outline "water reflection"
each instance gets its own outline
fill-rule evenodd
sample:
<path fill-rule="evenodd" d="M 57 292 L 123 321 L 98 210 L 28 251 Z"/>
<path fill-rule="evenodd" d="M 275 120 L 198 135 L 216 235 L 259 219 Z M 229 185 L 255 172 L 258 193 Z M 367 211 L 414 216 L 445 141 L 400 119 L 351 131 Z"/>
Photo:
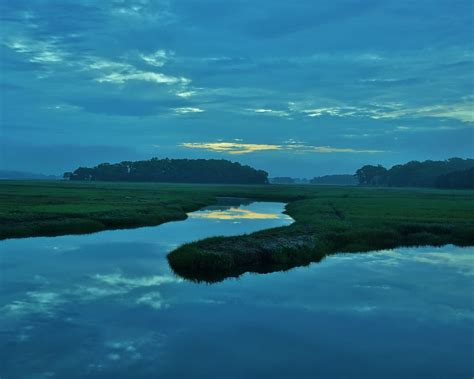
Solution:
<path fill-rule="evenodd" d="M 166 259 L 167 252 L 178 244 L 212 235 L 239 234 L 290 223 L 281 203 L 253 203 L 238 207 L 229 203 L 223 208 L 206 209 L 200 213 L 225 212 L 235 208 L 258 214 L 282 215 L 277 218 L 242 218 L 234 225 L 235 219 L 196 217 L 151 228 L 103 232 L 91 235 L 10 240 L 0 242 L 0 374 L 6 378 L 201 378 L 218 377 L 229 378 L 400 377 L 471 377 L 474 371 L 471 361 L 474 346 L 473 249 L 449 246 L 438 248 L 398 249 L 366 254 L 331 255 L 320 263 L 288 271 L 262 275 L 248 274 L 210 286 L 181 280 L 170 272 Z"/>
<path fill-rule="evenodd" d="M 272 213 L 260 213 L 252 211 L 247 209 L 243 209 L 232 207 L 226 210 L 220 211 L 207 210 L 199 212 L 191 213 L 188 217 L 194 218 L 217 219 L 221 220 L 256 219 L 274 219 L 285 218 L 285 215 L 278 214 Z"/>

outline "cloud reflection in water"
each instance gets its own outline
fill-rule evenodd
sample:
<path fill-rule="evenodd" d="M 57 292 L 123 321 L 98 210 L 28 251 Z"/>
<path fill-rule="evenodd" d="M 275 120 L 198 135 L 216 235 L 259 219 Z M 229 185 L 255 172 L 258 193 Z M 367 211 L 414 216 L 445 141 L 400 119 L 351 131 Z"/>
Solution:
<path fill-rule="evenodd" d="M 289 218 L 289 216 L 279 213 L 263 213 L 252 211 L 247 209 L 235 208 L 230 208 L 226 210 L 208 210 L 200 212 L 194 212 L 187 215 L 191 218 L 215 219 L 222 220 L 250 219 L 282 219 Z"/>

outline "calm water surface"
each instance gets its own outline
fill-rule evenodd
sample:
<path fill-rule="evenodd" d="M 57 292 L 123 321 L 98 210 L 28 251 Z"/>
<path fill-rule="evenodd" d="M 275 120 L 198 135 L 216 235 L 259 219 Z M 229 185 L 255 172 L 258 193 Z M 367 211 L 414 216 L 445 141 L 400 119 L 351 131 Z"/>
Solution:
<path fill-rule="evenodd" d="M 292 219 L 283 214 L 284 204 L 256 202 L 238 206 L 216 206 L 192 213 L 187 220 L 141 229 L 102 232 L 90 235 L 9 240 L 0 242 L 0 375 L 1 379 L 36 378 L 336 378 L 403 378 L 416 377 L 439 378 L 469 378 L 473 376 L 474 338 L 474 249 L 448 246 L 440 248 L 399 249 L 374 253 L 331 256 L 320 263 L 284 272 L 262 275 L 248 274 L 213 285 L 190 283 L 175 276 L 168 267 L 165 254 L 180 244 L 209 236 L 240 234 L 291 223 Z"/>

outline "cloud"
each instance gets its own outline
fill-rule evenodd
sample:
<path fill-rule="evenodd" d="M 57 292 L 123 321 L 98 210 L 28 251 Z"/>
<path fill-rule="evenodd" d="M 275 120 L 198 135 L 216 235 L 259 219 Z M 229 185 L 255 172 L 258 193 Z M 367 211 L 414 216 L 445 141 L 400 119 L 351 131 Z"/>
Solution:
<path fill-rule="evenodd" d="M 82 284 L 76 285 L 72 288 L 62 288 L 59 292 L 47 291 L 29 291 L 24 294 L 22 299 L 15 300 L 0 307 L 0 312 L 7 315 L 15 318 L 38 314 L 49 316 L 56 314 L 64 304 L 77 300 L 87 302 L 111 296 L 116 296 L 129 294 L 133 297 L 133 291 L 143 289 L 154 289 L 164 284 L 173 283 L 179 283 L 184 280 L 175 277 L 162 275 L 130 277 L 126 277 L 119 273 L 112 274 L 97 274 L 91 277 L 94 281 L 93 285 L 87 284 Z M 133 299 L 134 303 L 139 304 L 146 304 L 156 309 L 169 306 L 164 301 L 159 293 L 155 291 Z"/>
<path fill-rule="evenodd" d="M 280 150 L 281 146 L 277 145 L 263 144 L 247 144 L 232 142 L 210 142 L 208 143 L 182 143 L 178 146 L 195 149 L 203 149 L 211 151 L 219 152 L 223 152 L 231 154 L 243 154 L 250 153 L 258 151 L 273 150 Z"/>
<path fill-rule="evenodd" d="M 51 292 L 31 291 L 26 293 L 26 298 L 23 300 L 17 300 L 5 305 L 1 309 L 2 311 L 13 316 L 22 316 L 37 313 L 48 315 L 53 314 L 57 307 L 64 302 L 64 301 L 59 293 Z"/>
<path fill-rule="evenodd" d="M 410 248 L 390 250 L 385 250 L 375 255 L 369 255 L 369 257 L 377 258 L 372 264 L 379 265 L 398 266 L 402 264 L 412 264 L 415 262 L 421 264 L 432 265 L 456 271 L 459 274 L 470 277 L 474 277 L 474 268 L 472 264 L 472 256 L 470 253 L 468 248 L 460 248 L 455 252 L 450 251 L 445 247 L 438 248 L 432 247 L 427 247 L 414 254 L 407 254 L 406 251 L 414 250 Z"/>
<path fill-rule="evenodd" d="M 174 109 L 176 113 L 181 114 L 197 113 L 201 113 L 205 111 L 204 110 L 199 108 L 193 107 L 180 107 Z"/>
<path fill-rule="evenodd" d="M 91 56 L 84 59 L 84 62 L 78 63 L 84 66 L 84 68 L 94 70 L 130 70 L 134 67 L 127 63 L 111 61 L 111 60 L 100 57 Z"/>
<path fill-rule="evenodd" d="M 184 98 L 188 98 L 196 95 L 197 93 L 196 91 L 192 90 L 188 90 L 186 91 L 179 91 L 175 93 L 177 97 L 178 96 Z"/>
<path fill-rule="evenodd" d="M 118 354 L 116 353 L 111 353 L 107 355 L 107 358 L 112 361 L 119 361 L 121 358 L 122 357 Z"/>
<path fill-rule="evenodd" d="M 114 288 L 116 287 L 109 288 L 89 286 L 82 286 L 82 285 L 77 287 L 77 289 L 73 293 L 81 298 L 81 300 L 89 301 L 111 296 L 114 296 L 126 294 L 129 291 L 125 288 Z"/>
<path fill-rule="evenodd" d="M 158 50 L 153 53 L 148 55 L 142 54 L 140 56 L 144 62 L 145 61 L 148 64 L 157 67 L 163 67 L 166 63 L 174 54 L 174 52 L 169 52 L 165 50 Z"/>
<path fill-rule="evenodd" d="M 130 80 L 136 80 L 140 81 L 153 82 L 159 84 L 186 84 L 191 83 L 189 79 L 182 77 L 178 77 L 170 76 L 160 73 L 140 71 L 136 71 L 127 73 L 116 72 L 97 78 L 96 81 L 103 83 L 105 82 L 122 84 Z"/>
<path fill-rule="evenodd" d="M 153 293 L 148 293 L 138 298 L 136 301 L 137 304 L 144 304 L 150 306 L 151 308 L 159 310 L 159 309 L 166 308 L 170 305 L 166 304 L 162 296 L 159 292 L 151 292 Z"/>
<path fill-rule="evenodd" d="M 159 23 L 160 25 L 173 23 L 177 17 L 169 10 L 170 6 L 168 1 L 129 0 L 119 0 L 112 2 L 111 13 L 112 15 L 125 18 L 125 22 L 133 22 L 137 21 L 141 24 L 146 23 Z"/>
<path fill-rule="evenodd" d="M 263 108 L 258 108 L 260 109 L 255 109 L 252 111 L 258 114 L 262 114 L 279 117 L 288 117 L 289 115 L 290 114 L 286 111 L 269 109 Z"/>
<path fill-rule="evenodd" d="M 27 38 L 12 38 L 1 43 L 18 53 L 26 55 L 29 62 L 36 63 L 41 63 L 45 64 L 50 63 L 59 63 L 64 61 L 67 55 L 64 51 L 57 46 L 57 40 L 53 38 L 42 41 L 38 41 Z"/>
<path fill-rule="evenodd" d="M 349 118 L 368 118 L 376 120 L 407 119 L 416 119 L 424 117 L 441 118 L 448 118 L 457 120 L 463 122 L 474 122 L 474 103 L 470 97 L 466 97 L 460 102 L 449 104 L 435 104 L 417 107 L 406 105 L 400 102 L 374 102 L 366 104 L 358 105 L 345 104 L 328 106 L 312 107 L 305 106 L 305 102 L 298 103 L 289 101 L 287 110 L 276 110 L 268 108 L 246 109 L 256 114 L 280 117 L 290 119 L 300 115 L 306 116 L 311 118 L 326 117 Z"/>
<path fill-rule="evenodd" d="M 111 286 L 116 286 L 129 289 L 129 290 L 142 287 L 146 287 L 159 286 L 166 283 L 173 283 L 182 281 L 170 276 L 161 276 L 159 275 L 143 277 L 126 277 L 121 274 L 118 273 L 114 274 L 97 274 L 92 277 L 100 282 L 107 284 Z"/>
<path fill-rule="evenodd" d="M 432 117 L 435 118 L 449 118 L 468 123 L 470 122 L 474 122 L 474 103 L 471 101 L 467 101 L 462 103 L 446 104 L 438 104 L 416 107 L 406 107 L 401 104 L 375 106 L 373 109 L 366 109 L 364 112 L 370 117 L 374 119 L 387 119 L 410 118 Z"/>
<path fill-rule="evenodd" d="M 58 47 L 60 41 L 55 36 L 47 40 L 36 40 L 29 38 L 11 38 L 1 43 L 16 52 L 26 55 L 29 62 L 43 64 L 62 63 L 71 68 L 79 72 L 84 70 L 99 71 L 99 76 L 94 79 L 100 83 L 111 83 L 122 84 L 128 81 L 141 81 L 159 84 L 187 86 L 192 80 L 181 76 L 173 76 L 162 73 L 151 71 L 145 71 L 137 69 L 134 65 L 126 62 L 117 62 L 106 58 L 94 56 L 80 56 L 75 58 L 75 60 L 66 60 L 71 54 Z M 167 62 L 174 53 L 163 50 L 159 50 L 152 54 L 139 56 L 148 64 L 157 67 L 161 67 Z M 184 90 L 182 97 L 186 97 L 186 93 Z"/>
<path fill-rule="evenodd" d="M 143 346 L 153 342 L 146 337 L 139 337 L 141 338 L 131 340 L 115 341 L 106 342 L 105 346 L 108 352 L 107 357 L 113 360 L 112 357 L 119 359 L 130 359 L 134 360 L 141 359 L 142 355 L 139 350 L 146 346 Z"/>
<path fill-rule="evenodd" d="M 443 105 L 436 105 L 422 108 L 418 110 L 419 115 L 424 115 L 430 117 L 435 117 L 450 118 L 459 120 L 463 122 L 470 123 L 474 123 L 474 102 L 468 103 L 453 104 Z"/>
<path fill-rule="evenodd" d="M 303 113 L 307 114 L 310 117 L 318 117 L 326 115 L 329 116 L 337 116 L 341 117 L 343 115 L 342 112 L 342 108 L 334 107 L 329 107 L 327 108 L 319 108 L 303 110 Z M 346 115 L 348 115 L 347 112 Z"/>
<path fill-rule="evenodd" d="M 173 76 L 162 73 L 151 71 L 145 71 L 137 69 L 133 64 L 126 62 L 117 62 L 105 58 L 93 56 L 87 56 L 77 63 L 81 70 L 85 70 L 100 71 L 99 76 L 94 79 L 100 83 L 111 83 L 122 84 L 128 81 L 142 81 L 160 84 L 185 86 L 191 83 L 190 79 L 180 76 Z M 141 55 L 142 59 L 149 64 L 161 68 L 169 57 L 164 50 L 160 50 L 151 55 Z"/>
<path fill-rule="evenodd" d="M 306 151 L 318 153 L 368 153 L 366 154 L 382 153 L 386 151 L 380 150 L 370 150 L 346 148 L 337 148 L 329 146 L 310 146 Z"/>
<path fill-rule="evenodd" d="M 175 283 L 180 283 L 182 279 L 169 276 L 163 276 L 159 275 L 139 277 L 126 277 L 119 273 L 112 274 L 95 274 L 92 278 L 102 286 L 79 286 L 74 293 L 79 296 L 83 300 L 92 300 L 104 297 L 128 294 L 135 290 L 154 287 L 155 288 L 164 284 Z M 143 295 L 134 301 L 138 304 L 146 304 L 156 309 L 159 309 L 166 305 L 162 297 L 157 291 Z"/>
<path fill-rule="evenodd" d="M 295 143 L 293 140 L 288 143 L 279 145 L 275 144 L 255 144 L 231 142 L 221 142 L 193 143 L 188 142 L 179 144 L 182 147 L 196 149 L 202 149 L 217 152 L 237 155 L 238 154 L 244 154 L 262 151 L 289 151 L 309 153 L 318 153 L 322 154 L 333 153 L 365 153 L 372 154 L 386 152 L 382 150 L 364 149 L 342 148 L 327 146 L 317 146 Z"/>
<path fill-rule="evenodd" d="M 332 116 L 333 117 L 367 117 L 377 120 L 390 119 L 432 117 L 435 118 L 449 118 L 458 120 L 462 122 L 474 122 L 474 103 L 471 101 L 465 101 L 460 103 L 446 104 L 437 104 L 417 107 L 409 106 L 399 103 L 375 103 L 363 106 L 339 106 L 304 109 L 300 111 L 310 117 Z"/>

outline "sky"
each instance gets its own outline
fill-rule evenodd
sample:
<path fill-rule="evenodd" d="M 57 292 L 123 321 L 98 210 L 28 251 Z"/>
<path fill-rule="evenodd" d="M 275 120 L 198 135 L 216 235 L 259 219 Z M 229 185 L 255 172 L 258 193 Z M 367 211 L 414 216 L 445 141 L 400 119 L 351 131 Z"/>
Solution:
<path fill-rule="evenodd" d="M 411 160 L 442 159 L 473 156 L 474 138 L 474 94 L 473 3 L 469 0 L 324 0 L 225 0 L 1 0 L 0 5 L 0 120 L 0 168 L 54 174 L 104 162 L 158 158 L 215 158 L 236 161 L 268 171 L 271 176 L 313 177 L 318 175 L 351 173 L 364 164 L 382 164 L 388 167 Z"/>

